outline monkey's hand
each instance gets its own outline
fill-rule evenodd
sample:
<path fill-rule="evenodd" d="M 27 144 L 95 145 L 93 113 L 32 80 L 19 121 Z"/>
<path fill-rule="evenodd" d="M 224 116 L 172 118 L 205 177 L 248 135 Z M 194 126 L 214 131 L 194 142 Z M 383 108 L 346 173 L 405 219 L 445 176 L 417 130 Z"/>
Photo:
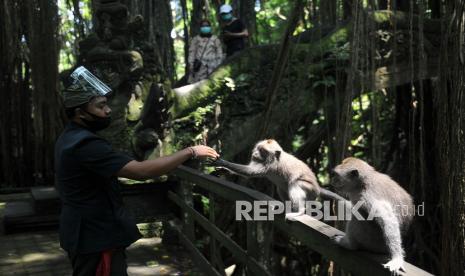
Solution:
<path fill-rule="evenodd" d="M 336 235 L 332 237 L 331 238 L 332 242 L 340 246 L 350 250 L 356 250 L 357 248 L 357 246 L 352 242 L 350 240 L 347 236 L 348 235 Z"/>
<path fill-rule="evenodd" d="M 340 244 L 342 239 L 344 236 L 345 235 L 336 235 L 331 237 L 332 242 L 336 244 Z"/>
<path fill-rule="evenodd" d="M 294 212 L 286 213 L 285 216 L 285 220 L 294 221 L 296 221 L 296 217 L 300 216 L 304 214 L 305 210 L 304 209 L 302 210 L 297 211 L 299 212 Z"/>
<path fill-rule="evenodd" d="M 404 263 L 404 261 L 402 257 L 394 257 L 394 258 L 384 265 L 384 267 L 390 270 L 395 275 L 397 275 L 400 271 L 405 272 Z"/>
<path fill-rule="evenodd" d="M 220 158 L 216 158 L 218 159 L 210 159 L 208 160 L 208 164 L 213 166 L 220 167 L 224 167 L 225 162 L 226 161 Z"/>
<path fill-rule="evenodd" d="M 208 165 L 213 166 L 215 167 L 217 172 L 230 172 L 230 171 L 225 164 L 228 162 L 220 158 L 216 158 L 218 159 L 208 159 L 207 162 Z"/>

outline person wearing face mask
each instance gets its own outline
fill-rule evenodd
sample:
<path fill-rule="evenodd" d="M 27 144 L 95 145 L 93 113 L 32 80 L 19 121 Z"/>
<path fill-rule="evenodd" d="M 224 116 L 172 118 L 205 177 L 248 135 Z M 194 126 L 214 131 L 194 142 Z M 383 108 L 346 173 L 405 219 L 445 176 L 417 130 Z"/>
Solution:
<path fill-rule="evenodd" d="M 210 22 L 204 19 L 200 23 L 199 34 L 192 39 L 190 44 L 188 57 L 189 69 L 188 83 L 192 83 L 197 82 L 208 77 L 208 75 L 214 71 L 221 63 L 223 59 L 222 45 L 218 37 L 212 34 L 212 28 Z"/>
<path fill-rule="evenodd" d="M 233 17 L 233 10 L 231 6 L 227 4 L 225 4 L 220 7 L 220 17 L 222 21 L 223 30 L 222 34 L 222 38 L 224 43 L 226 47 L 226 56 L 228 57 L 244 49 L 246 45 L 246 40 L 249 35 L 248 31 L 244 23 L 240 19 Z"/>
<path fill-rule="evenodd" d="M 148 179 L 168 173 L 179 165 L 191 158 L 218 158 L 216 151 L 208 146 L 192 146 L 179 151 L 171 155 L 139 162 L 124 154 L 116 152 L 106 140 L 95 134 L 111 124 L 111 111 L 106 98 L 111 89 L 84 68 L 80 66 L 72 75 L 78 71 L 82 74 L 77 77 L 75 82 L 63 91 L 63 100 L 69 122 L 57 140 L 55 146 L 55 164 L 56 184 L 62 203 L 59 234 L 61 247 L 67 252 L 72 266 L 74 276 L 97 275 L 127 275 L 127 268 L 125 248 L 141 237 L 135 221 L 124 207 L 117 177 L 141 180 Z"/>

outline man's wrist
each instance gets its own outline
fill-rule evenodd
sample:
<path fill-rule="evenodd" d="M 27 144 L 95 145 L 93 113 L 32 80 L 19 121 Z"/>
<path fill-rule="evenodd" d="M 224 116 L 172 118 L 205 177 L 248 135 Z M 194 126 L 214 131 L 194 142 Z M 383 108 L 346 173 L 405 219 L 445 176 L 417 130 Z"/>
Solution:
<path fill-rule="evenodd" d="M 194 148 L 192 147 L 188 147 L 189 152 L 190 150 L 191 155 L 191 159 L 197 159 L 197 154 Z"/>

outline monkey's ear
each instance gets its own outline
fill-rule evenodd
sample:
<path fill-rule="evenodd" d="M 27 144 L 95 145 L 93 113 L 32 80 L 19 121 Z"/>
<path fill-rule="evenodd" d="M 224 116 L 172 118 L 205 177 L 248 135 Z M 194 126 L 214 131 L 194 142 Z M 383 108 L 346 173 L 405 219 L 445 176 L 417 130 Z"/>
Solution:
<path fill-rule="evenodd" d="M 357 169 L 353 169 L 355 170 L 351 170 L 349 173 L 349 176 L 353 178 L 358 178 L 359 176 L 359 171 Z"/>
<path fill-rule="evenodd" d="M 277 160 L 279 161 L 281 153 L 281 151 L 275 151 L 275 155 Z"/>

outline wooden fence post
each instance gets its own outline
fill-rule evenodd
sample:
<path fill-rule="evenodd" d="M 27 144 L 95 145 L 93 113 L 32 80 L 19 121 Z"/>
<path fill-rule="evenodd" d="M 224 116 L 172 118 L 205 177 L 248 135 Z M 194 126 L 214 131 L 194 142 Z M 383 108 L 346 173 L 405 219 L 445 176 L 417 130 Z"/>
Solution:
<path fill-rule="evenodd" d="M 211 257 L 210 261 L 217 269 L 222 275 L 225 275 L 225 267 L 221 254 L 221 249 L 218 245 L 218 243 L 216 239 L 213 235 L 210 235 L 210 253 Z M 215 202 L 215 198 L 214 193 L 210 192 L 209 193 L 209 218 L 210 222 L 214 225 L 216 225 L 215 220 L 215 211 L 216 207 Z"/>
<path fill-rule="evenodd" d="M 185 235 L 191 242 L 195 242 L 195 229 L 194 220 L 186 211 L 182 211 L 182 215 L 183 231 Z M 192 184 L 189 182 L 184 180 L 180 180 L 179 190 L 178 193 L 179 195 L 184 201 L 188 206 L 193 207 L 193 203 Z"/>

